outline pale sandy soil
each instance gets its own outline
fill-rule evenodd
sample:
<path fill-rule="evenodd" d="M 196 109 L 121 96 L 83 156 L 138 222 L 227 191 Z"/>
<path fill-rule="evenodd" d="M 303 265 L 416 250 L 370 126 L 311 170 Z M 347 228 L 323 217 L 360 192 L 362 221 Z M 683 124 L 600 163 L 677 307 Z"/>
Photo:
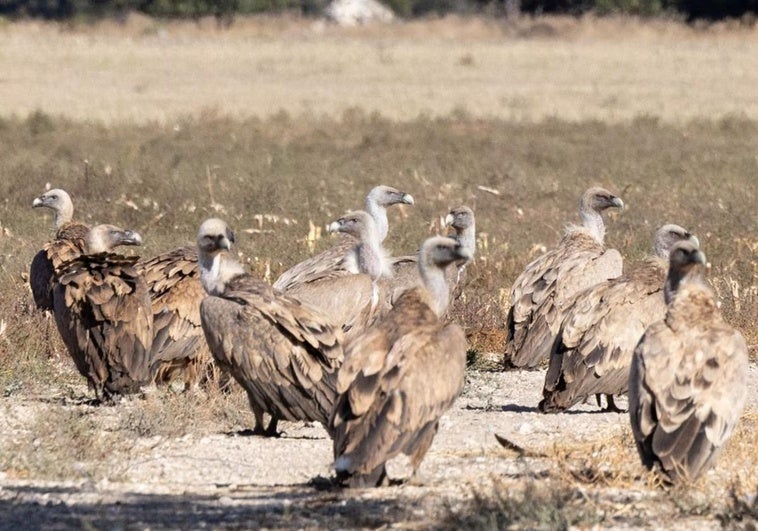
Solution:
<path fill-rule="evenodd" d="M 719 528 L 715 516 L 677 515 L 670 497 L 647 485 L 630 442 L 627 415 L 599 412 L 588 403 L 562 415 L 541 415 L 535 408 L 543 377 L 543 372 L 516 372 L 494 373 L 471 371 L 463 396 L 444 418 L 435 441 L 420 470 L 420 482 L 373 490 L 343 491 L 328 487 L 332 447 L 322 427 L 287 423 L 281 439 L 264 439 L 227 433 L 135 438 L 128 453 L 118 452 L 105 456 L 109 472 L 100 477 L 81 477 L 58 481 L 0 473 L 0 528 L 174 529 L 179 528 L 318 527 L 341 528 L 387 526 L 419 528 L 444 526 L 444 518 L 464 508 L 475 492 L 489 492 L 493 487 L 523 489 L 526 482 L 557 481 L 576 468 L 575 464 L 594 460 L 599 469 L 619 467 L 629 471 L 628 477 L 608 482 L 571 483 L 587 500 L 587 508 L 602 514 L 599 527 L 658 527 L 662 519 L 676 514 L 676 529 Z M 738 446 L 754 443 L 754 436 L 736 437 L 716 468 L 696 488 L 711 503 L 725 502 L 726 488 L 734 478 L 755 476 L 755 459 L 738 462 L 753 449 Z M 0 399 L 0 449 L 7 451 L 9 443 L 28 429 L 32 417 L 47 405 L 41 398 L 16 395 Z M 493 437 L 496 432 L 531 452 L 546 454 L 542 457 L 522 457 L 501 447 Z M 745 416 L 758 413 L 758 365 L 750 368 L 750 402 Z M 103 417 L 122 415 L 129 402 L 110 408 L 90 408 Z M 394 463 L 389 472 L 398 478 L 407 472 L 402 463 Z"/>

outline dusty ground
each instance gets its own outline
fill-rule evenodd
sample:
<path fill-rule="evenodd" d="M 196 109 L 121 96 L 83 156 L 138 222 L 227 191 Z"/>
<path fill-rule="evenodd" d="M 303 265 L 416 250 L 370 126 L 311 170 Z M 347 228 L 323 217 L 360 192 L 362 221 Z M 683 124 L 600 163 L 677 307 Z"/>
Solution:
<path fill-rule="evenodd" d="M 591 514 L 575 522 L 582 527 L 594 523 L 604 527 L 656 527 L 660 522 L 649 515 L 675 515 L 679 529 L 720 527 L 714 516 L 698 516 L 696 508 L 684 510 L 659 488 L 650 487 L 641 471 L 630 440 L 627 415 L 597 412 L 594 405 L 585 404 L 566 414 L 545 416 L 535 410 L 543 376 L 543 372 L 471 372 L 463 395 L 442 421 L 438 435 L 421 468 L 420 482 L 367 491 L 342 491 L 329 488 L 331 444 L 322 427 L 286 423 L 281 439 L 265 439 L 239 435 L 236 430 L 198 435 L 137 437 L 129 442 L 129 452 L 106 453 L 99 468 L 107 473 L 57 482 L 11 470 L 0 474 L 0 525 L 2 529 L 34 528 L 139 529 L 280 527 L 374 527 L 380 525 L 420 528 L 456 526 L 456 515 L 468 510 L 476 493 L 567 480 L 560 475 L 569 475 L 572 487 L 585 498 L 576 503 Z M 139 402 L 139 398 L 113 407 L 92 407 L 67 401 L 58 389 L 42 397 L 12 393 L 0 400 L 0 450 L 7 452 L 34 424 L 33 418 L 54 403 L 90 411 L 104 431 Z M 712 506 L 727 503 L 726 487 L 738 477 L 755 476 L 756 469 L 740 470 L 740 466 L 756 464 L 730 462 L 730 452 L 738 456 L 751 448 L 728 449 L 716 470 L 698 484 L 698 489 Z M 594 457 L 599 469 L 617 466 L 630 472 L 625 477 L 606 470 L 609 482 L 587 477 L 582 466 Z M 758 407 L 758 365 L 751 365 L 750 402 L 744 418 L 754 418 Z M 521 456 L 500 446 L 495 439 L 496 432 L 532 453 L 546 456 Z M 408 472 L 401 462 L 389 469 L 397 478 Z M 734 447 L 755 439 L 735 437 Z M 536 522 L 531 525 L 553 527 L 549 522 Z"/>

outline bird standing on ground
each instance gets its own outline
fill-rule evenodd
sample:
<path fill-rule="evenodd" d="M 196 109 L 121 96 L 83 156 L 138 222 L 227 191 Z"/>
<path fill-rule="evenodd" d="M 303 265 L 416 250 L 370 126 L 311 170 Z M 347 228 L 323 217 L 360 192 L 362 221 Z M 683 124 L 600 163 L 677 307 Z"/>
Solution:
<path fill-rule="evenodd" d="M 748 355 L 744 337 L 724 321 L 718 309 L 715 296 L 704 280 L 705 256 L 692 242 L 680 242 L 673 247 L 670 254 L 670 266 L 664 289 L 667 308 L 665 318 L 651 325 L 645 332 L 634 352 L 629 379 L 629 410 L 632 429 L 639 455 L 647 468 L 660 467 L 671 481 L 694 480 L 709 468 L 724 447 L 738 421 L 747 399 Z"/>
<path fill-rule="evenodd" d="M 595 284 L 621 275 L 623 267 L 621 255 L 614 249 L 606 249 L 604 242 L 605 227 L 601 213 L 610 208 L 623 208 L 623 201 L 604 188 L 592 187 L 581 196 L 579 213 L 583 224 L 569 226 L 557 247 L 542 255 L 528 265 L 515 281 L 511 290 L 511 305 L 507 317 L 507 335 L 505 362 L 516 367 L 534 368 L 548 356 L 565 311 L 577 293 Z"/>
<path fill-rule="evenodd" d="M 449 288 L 445 276 L 445 266 L 471 258 L 457 241 L 445 237 L 434 237 L 425 241 L 419 252 L 419 265 L 423 286 L 408 289 L 400 295 L 388 313 L 348 345 L 344 364 L 339 372 L 338 385 L 339 396 L 331 422 L 334 440 L 335 469 L 338 481 L 350 487 L 370 487 L 382 485 L 386 480 L 385 462 L 402 453 L 409 455 L 414 474 L 432 442 L 441 416 L 452 404 L 463 388 L 467 346 L 463 330 L 457 324 L 445 324 L 441 319 L 449 302 Z"/>
<path fill-rule="evenodd" d="M 58 330 L 79 371 L 94 388 L 98 400 L 111 400 L 119 395 L 135 393 L 150 380 L 150 349 L 153 336 L 150 298 L 146 283 L 135 267 L 136 257 L 126 257 L 109 252 L 115 247 L 121 245 L 142 245 L 139 234 L 110 225 L 99 225 L 92 228 L 87 235 L 84 254 L 66 263 L 62 269 L 54 290 L 54 313 Z"/>
<path fill-rule="evenodd" d="M 653 254 L 620 277 L 602 282 L 581 292 L 567 309 L 565 317 L 553 345 L 539 409 L 543 412 L 557 412 L 565 410 L 592 395 L 607 394 L 608 410 L 622 412 L 615 406 L 613 395 L 625 394 L 628 386 L 629 372 L 633 351 L 647 327 L 665 316 L 666 304 L 663 295 L 663 286 L 668 270 L 668 259 L 671 247 L 677 242 L 688 240 L 697 246 L 699 242 L 689 231 L 677 225 L 669 224 L 659 227 L 654 237 Z"/>
<path fill-rule="evenodd" d="M 343 360 L 342 333 L 316 310 L 258 280 L 245 271 L 229 252 L 234 236 L 227 224 L 220 219 L 208 219 L 200 226 L 197 239 L 201 281 L 208 295 L 200 305 L 202 327 L 212 355 L 221 368 L 227 370 L 246 391 L 256 422 L 253 432 L 258 435 L 275 436 L 278 420 L 318 421 L 326 425 L 336 398 L 336 374 Z M 270 416 L 270 423 L 264 429 L 264 413 Z"/>

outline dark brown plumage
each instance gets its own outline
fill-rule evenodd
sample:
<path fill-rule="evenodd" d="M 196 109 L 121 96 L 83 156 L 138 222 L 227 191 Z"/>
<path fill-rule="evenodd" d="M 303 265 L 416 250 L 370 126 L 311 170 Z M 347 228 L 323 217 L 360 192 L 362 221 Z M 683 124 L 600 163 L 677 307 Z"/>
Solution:
<path fill-rule="evenodd" d="M 282 291 L 286 291 L 299 284 L 305 283 L 318 278 L 336 278 L 359 272 L 356 264 L 350 260 L 350 255 L 356 244 L 355 237 L 343 236 L 334 246 L 292 267 L 286 271 L 274 282 L 273 287 Z M 398 204 L 415 204 L 412 196 L 395 188 L 381 185 L 373 188 L 366 198 L 366 210 L 373 218 L 376 226 L 380 243 L 384 241 L 388 232 L 387 207 Z"/>
<path fill-rule="evenodd" d="M 654 254 L 620 277 L 602 282 L 579 293 L 565 313 L 565 317 L 553 345 L 539 409 L 543 412 L 555 412 L 562 411 L 593 395 L 608 394 L 608 409 L 617 411 L 612 396 L 626 393 L 632 354 L 641 336 L 649 325 L 665 316 L 666 308 L 663 293 L 663 286 L 668 270 L 668 258 L 671 247 L 678 241 L 689 240 L 698 245 L 697 239 L 685 229 L 677 225 L 668 224 L 657 229 L 654 240 Z"/>
<path fill-rule="evenodd" d="M 449 295 L 443 267 L 471 257 L 451 238 L 435 237 L 426 241 L 419 252 L 424 287 L 410 288 L 400 295 L 390 312 L 347 346 L 345 363 L 339 371 L 338 389 L 340 394 L 331 423 L 334 439 L 335 468 L 339 482 L 351 487 L 370 487 L 382 485 L 386 479 L 385 462 L 402 453 L 409 455 L 415 472 L 431 444 L 441 416 L 451 405 L 463 388 L 467 346 L 464 333 L 458 325 L 445 323 L 440 319 L 447 307 Z"/>
<path fill-rule="evenodd" d="M 515 367 L 534 368 L 549 355 L 550 349 L 563 317 L 563 313 L 578 292 L 603 281 L 622 275 L 622 259 L 617 250 L 605 248 L 604 239 L 605 229 L 601 212 L 609 208 L 623 208 L 623 201 L 603 188 L 591 188 L 583 194 L 580 203 L 580 213 L 582 225 L 569 227 L 558 246 L 530 263 L 516 280 L 511 290 L 511 305 L 507 317 L 507 336 L 505 362 Z"/>
<path fill-rule="evenodd" d="M 85 250 L 85 240 L 90 229 L 87 225 L 72 221 L 73 211 L 73 204 L 69 196 L 65 191 L 58 189 L 53 189 L 34 199 L 32 208 L 48 208 L 54 210 L 55 239 L 45 244 L 43 248 L 35 255 L 30 265 L 29 282 L 36 307 L 42 310 L 53 311 L 53 288 L 59 272 L 64 264 L 81 255 Z"/>
<path fill-rule="evenodd" d="M 649 326 L 635 350 L 629 378 L 629 409 L 631 425 L 638 451 L 644 465 L 649 468 L 658 467 L 673 481 L 696 479 L 711 466 L 729 438 L 745 405 L 747 397 L 748 356 L 746 343 L 741 334 L 726 323 L 721 316 L 713 293 L 704 280 L 705 256 L 691 242 L 681 242 L 672 249 L 665 291 L 668 305 L 665 318 Z"/>
<path fill-rule="evenodd" d="M 148 290 L 144 280 L 134 266 L 137 259 L 125 257 L 108 252 L 117 245 L 139 245 L 141 241 L 138 234 L 109 225 L 100 225 L 92 228 L 87 238 L 86 253 L 66 264 L 62 270 L 54 291 L 54 313 L 59 332 L 79 371 L 94 388 L 98 399 L 111 399 L 118 395 L 133 393 L 150 380 L 149 357 L 152 335 L 152 315 Z"/>
<path fill-rule="evenodd" d="M 202 302 L 200 310 L 202 327 L 213 357 L 220 366 L 229 371 L 247 393 L 256 421 L 254 434 L 275 435 L 278 420 L 296 420 L 319 421 L 326 425 L 336 397 L 336 373 L 343 360 L 342 331 L 326 320 L 314 309 L 278 291 L 247 273 L 227 252 L 233 240 L 233 234 L 225 222 L 211 218 L 201 225 L 198 235 L 199 261 L 203 286 L 209 294 Z M 270 415 L 271 421 L 264 431 L 264 414 Z"/>
<path fill-rule="evenodd" d="M 201 284 L 196 247 L 182 247 L 146 260 L 141 260 L 135 265 L 145 279 L 150 293 L 154 324 L 154 334 L 151 353 L 151 371 L 157 383 L 169 382 L 177 373 L 184 373 L 185 388 L 189 388 L 208 378 L 214 378 L 214 365 L 201 326 L 200 305 L 206 294 Z"/>

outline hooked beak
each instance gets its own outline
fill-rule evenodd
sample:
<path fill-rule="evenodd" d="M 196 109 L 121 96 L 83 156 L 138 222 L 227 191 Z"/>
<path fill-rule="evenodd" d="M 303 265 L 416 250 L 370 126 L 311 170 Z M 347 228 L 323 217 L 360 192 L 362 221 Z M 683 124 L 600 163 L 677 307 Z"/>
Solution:
<path fill-rule="evenodd" d="M 697 250 L 697 251 L 691 254 L 691 262 L 694 263 L 699 263 L 705 265 L 706 263 L 706 258 L 703 252 L 699 250 Z"/>
<path fill-rule="evenodd" d="M 329 233 L 334 233 L 339 232 L 339 230 L 341 226 L 339 222 L 338 221 L 334 221 L 328 225 L 327 229 Z"/>
<path fill-rule="evenodd" d="M 413 197 L 409 194 L 405 193 L 402 197 L 402 202 L 409 205 L 414 205 L 414 201 Z"/>
<path fill-rule="evenodd" d="M 230 250 L 231 248 L 231 243 L 229 239 L 225 236 L 221 236 L 221 237 L 218 241 L 218 245 L 219 249 Z"/>
<path fill-rule="evenodd" d="M 472 255 L 470 251 L 466 249 L 461 246 L 460 246 L 456 248 L 456 252 L 459 258 L 466 261 L 470 261 L 472 259 Z"/>
<path fill-rule="evenodd" d="M 690 233 L 688 240 L 694 244 L 695 246 L 699 248 L 700 247 L 700 243 L 698 238 L 695 235 L 691 234 Z"/>
<path fill-rule="evenodd" d="M 42 197 L 38 197 L 34 199 L 32 203 L 32 208 L 34 208 L 43 207 L 44 205 L 43 198 Z"/>
<path fill-rule="evenodd" d="M 454 218 L 453 214 L 448 214 L 445 219 L 445 225 L 447 226 L 451 226 L 453 223 L 455 218 Z"/>
<path fill-rule="evenodd" d="M 130 230 L 126 230 L 122 232 L 121 241 L 121 245 L 131 245 L 138 246 L 142 245 L 142 239 L 139 233 Z"/>
<path fill-rule="evenodd" d="M 611 202 L 613 205 L 621 210 L 623 210 L 625 205 L 621 198 L 617 197 L 613 197 Z"/>

